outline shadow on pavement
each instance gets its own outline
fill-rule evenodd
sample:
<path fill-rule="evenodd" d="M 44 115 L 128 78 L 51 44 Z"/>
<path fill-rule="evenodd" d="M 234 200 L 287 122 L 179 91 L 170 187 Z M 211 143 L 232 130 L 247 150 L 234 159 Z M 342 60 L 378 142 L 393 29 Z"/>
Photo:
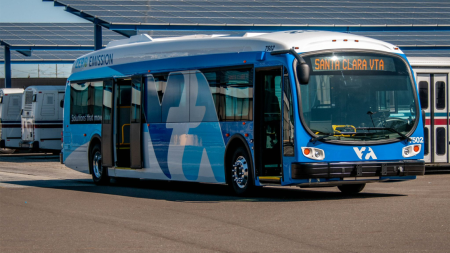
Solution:
<path fill-rule="evenodd" d="M 43 154 L 13 154 L 11 155 L 0 155 L 0 162 L 4 162 L 25 163 L 37 161 L 42 162 L 58 162 L 59 164 L 59 155 Z"/>
<path fill-rule="evenodd" d="M 345 195 L 337 191 L 335 187 L 329 188 L 329 191 L 318 191 L 310 188 L 305 189 L 290 187 L 267 187 L 256 189 L 250 196 L 241 197 L 233 196 L 227 185 L 194 183 L 188 182 L 172 182 L 152 180 L 135 180 L 131 179 L 123 180 L 107 186 L 97 186 L 89 179 L 81 179 L 79 180 L 44 180 L 14 181 L 2 182 L 7 184 L 67 190 L 129 197 L 182 202 L 220 202 L 224 201 L 245 202 L 281 202 L 304 201 L 316 201 L 367 198 L 393 197 L 404 196 L 408 196 L 398 194 L 364 193 L 364 191 L 356 195 Z"/>

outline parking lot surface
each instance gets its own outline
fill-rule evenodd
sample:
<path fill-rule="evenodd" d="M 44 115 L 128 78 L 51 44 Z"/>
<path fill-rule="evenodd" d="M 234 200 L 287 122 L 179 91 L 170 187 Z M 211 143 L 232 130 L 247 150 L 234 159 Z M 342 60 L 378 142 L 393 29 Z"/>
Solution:
<path fill-rule="evenodd" d="M 142 180 L 130 180 L 114 183 L 108 186 L 95 186 L 89 175 L 76 172 L 60 164 L 57 156 L 20 154 L 16 155 L 0 155 L 0 252 L 229 252 L 450 252 L 450 174 L 426 175 L 410 182 L 369 184 L 360 195 L 349 196 L 343 195 L 335 188 L 302 189 L 295 187 L 265 187 L 249 197 L 237 197 L 230 195 L 227 186 Z"/>

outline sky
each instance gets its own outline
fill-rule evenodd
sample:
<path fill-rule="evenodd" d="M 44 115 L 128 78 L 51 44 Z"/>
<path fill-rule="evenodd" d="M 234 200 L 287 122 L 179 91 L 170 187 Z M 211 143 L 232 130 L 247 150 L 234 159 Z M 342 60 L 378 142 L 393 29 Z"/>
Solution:
<path fill-rule="evenodd" d="M 29 23 L 72 23 L 89 22 L 85 20 L 74 15 L 64 11 L 64 7 L 55 7 L 53 1 L 31 0 L 0 0 L 0 23 L 4 22 L 11 23 L 22 23 L 20 22 Z"/>
<path fill-rule="evenodd" d="M 63 7 L 55 7 L 53 2 L 45 2 L 41 0 L 0 0 L 0 23 L 81 23 L 89 22 L 65 11 Z M 12 64 L 12 77 L 15 78 L 40 77 L 58 77 L 67 78 L 70 74 L 72 64 Z M 4 78 L 4 64 L 0 63 L 0 78 Z M 4 50 L 1 46 L 0 50 Z"/>

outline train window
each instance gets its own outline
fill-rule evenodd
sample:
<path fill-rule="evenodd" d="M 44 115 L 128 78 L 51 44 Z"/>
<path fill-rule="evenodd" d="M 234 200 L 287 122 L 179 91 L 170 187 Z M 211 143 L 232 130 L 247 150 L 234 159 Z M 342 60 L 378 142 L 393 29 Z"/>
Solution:
<path fill-rule="evenodd" d="M 424 128 L 424 155 L 428 155 L 429 153 L 429 130 L 428 128 Z"/>
<path fill-rule="evenodd" d="M 422 81 L 420 82 L 419 83 L 419 95 L 420 99 L 421 109 L 427 109 L 428 107 L 429 94 L 428 87 L 428 82 L 426 81 Z"/>
<path fill-rule="evenodd" d="M 445 109 L 445 83 L 441 81 L 437 82 L 436 83 L 436 109 Z"/>
<path fill-rule="evenodd" d="M 436 129 L 436 154 L 439 155 L 445 155 L 446 151 L 446 135 L 446 129 L 442 127 L 440 127 Z"/>

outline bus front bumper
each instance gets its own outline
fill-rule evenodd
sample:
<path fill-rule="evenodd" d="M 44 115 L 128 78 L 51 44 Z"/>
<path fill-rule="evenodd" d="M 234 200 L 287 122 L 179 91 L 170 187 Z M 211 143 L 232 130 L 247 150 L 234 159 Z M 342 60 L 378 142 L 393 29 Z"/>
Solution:
<path fill-rule="evenodd" d="M 424 175 L 425 169 L 425 165 L 424 161 L 414 160 L 401 160 L 397 161 L 378 161 L 356 162 L 317 163 L 291 163 L 291 171 L 292 179 L 330 178 L 346 178 L 350 177 L 357 178 L 371 177 L 402 176 L 411 176 Z"/>

